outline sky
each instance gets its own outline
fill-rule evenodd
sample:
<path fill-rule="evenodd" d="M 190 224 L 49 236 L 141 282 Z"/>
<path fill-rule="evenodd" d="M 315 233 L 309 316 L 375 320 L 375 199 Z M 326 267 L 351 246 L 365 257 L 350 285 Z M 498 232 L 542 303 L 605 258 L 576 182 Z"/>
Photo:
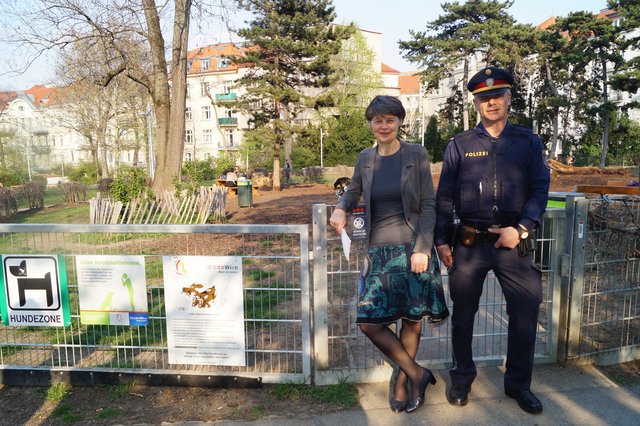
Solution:
<path fill-rule="evenodd" d="M 382 33 L 382 59 L 384 63 L 400 71 L 408 71 L 416 69 L 413 65 L 403 59 L 398 48 L 398 40 L 410 40 L 409 30 L 424 31 L 427 23 L 434 20 L 443 12 L 440 6 L 445 0 L 396 0 L 389 2 L 379 2 L 372 0 L 333 0 L 337 15 L 336 23 L 354 22 L 362 29 Z M 551 16 L 566 16 L 569 12 L 583 10 L 596 13 L 607 6 L 606 0 L 515 0 L 509 11 L 518 22 L 537 25 Z M 0 90 L 22 90 L 30 88 L 34 84 L 47 83 L 51 78 L 55 64 L 55 58 L 51 56 L 43 57 L 21 76 L 8 72 L 7 64 L 11 62 L 6 53 L 12 49 L 0 42 Z M 203 45 L 228 40 L 228 36 L 221 34 L 222 26 L 210 25 L 206 32 L 196 25 L 191 25 L 192 39 L 190 49 Z M 238 18 L 238 25 L 243 25 L 243 18 Z M 3 8 L 0 4 L 0 14 Z"/>

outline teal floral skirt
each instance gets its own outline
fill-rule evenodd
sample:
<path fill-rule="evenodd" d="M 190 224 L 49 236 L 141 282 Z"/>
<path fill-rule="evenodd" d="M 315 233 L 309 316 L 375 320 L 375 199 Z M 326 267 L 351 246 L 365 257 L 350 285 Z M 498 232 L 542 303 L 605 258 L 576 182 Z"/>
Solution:
<path fill-rule="evenodd" d="M 410 260 L 413 249 L 413 244 L 400 244 L 369 248 L 360 280 L 357 307 L 357 318 L 356 323 L 373 324 L 386 324 L 394 322 L 402 317 L 417 322 L 426 316 L 429 323 L 440 323 L 449 316 L 443 289 L 439 262 L 434 248 L 430 259 L 428 271 L 418 274 L 411 272 Z"/>

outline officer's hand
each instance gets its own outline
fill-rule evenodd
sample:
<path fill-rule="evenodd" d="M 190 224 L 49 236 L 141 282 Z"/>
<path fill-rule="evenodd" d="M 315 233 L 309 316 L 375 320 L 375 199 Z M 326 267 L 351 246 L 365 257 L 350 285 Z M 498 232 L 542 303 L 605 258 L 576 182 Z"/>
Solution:
<path fill-rule="evenodd" d="M 333 212 L 329 220 L 330 225 L 334 228 L 339 235 L 343 232 L 342 231 L 346 224 L 346 214 L 344 210 L 336 208 Z"/>
<path fill-rule="evenodd" d="M 419 274 L 427 271 L 429 263 L 429 255 L 422 253 L 414 252 L 411 257 L 411 271 L 414 273 Z"/>
<path fill-rule="evenodd" d="M 504 247 L 507 248 L 512 249 L 516 247 L 520 241 L 518 231 L 513 227 L 505 227 L 503 228 L 489 228 L 488 231 L 495 234 L 499 234 L 499 237 L 494 246 L 496 248 Z"/>
<path fill-rule="evenodd" d="M 451 266 L 453 263 L 453 257 L 452 253 L 451 248 L 448 244 L 444 244 L 436 247 L 438 254 L 438 255 L 440 259 L 447 268 Z"/>

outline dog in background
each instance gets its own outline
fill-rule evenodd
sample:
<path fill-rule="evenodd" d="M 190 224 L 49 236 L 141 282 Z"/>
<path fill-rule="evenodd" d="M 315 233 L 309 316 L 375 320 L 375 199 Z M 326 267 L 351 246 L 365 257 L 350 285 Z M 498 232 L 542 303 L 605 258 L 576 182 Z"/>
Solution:
<path fill-rule="evenodd" d="M 351 181 L 352 180 L 348 177 L 339 177 L 334 183 L 334 189 L 336 190 L 336 194 L 339 200 L 344 193 L 346 189 L 349 185 Z"/>

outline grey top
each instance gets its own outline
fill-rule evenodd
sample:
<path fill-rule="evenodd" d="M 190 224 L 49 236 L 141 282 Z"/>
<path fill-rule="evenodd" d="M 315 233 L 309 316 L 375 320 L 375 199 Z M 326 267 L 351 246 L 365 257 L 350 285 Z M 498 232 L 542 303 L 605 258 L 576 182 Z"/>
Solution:
<path fill-rule="evenodd" d="M 400 192 L 405 219 L 409 227 L 415 232 L 416 238 L 414 252 L 430 254 L 433 243 L 433 231 L 435 223 L 435 195 L 427 152 L 423 146 L 415 144 L 411 144 L 401 141 L 401 160 L 402 164 L 400 184 Z M 373 186 L 373 176 L 377 147 L 363 149 L 358 157 L 351 182 L 339 201 L 337 207 L 349 212 L 357 206 L 359 199 L 363 197 L 367 214 L 371 213 L 371 193 Z M 370 236 L 370 226 L 367 230 Z"/>
<path fill-rule="evenodd" d="M 370 246 L 375 247 L 393 244 L 402 244 L 414 241 L 415 235 L 412 229 L 408 226 L 404 216 L 400 191 L 402 165 L 401 150 L 394 154 L 387 156 L 376 155 L 373 178 L 373 186 L 371 194 L 371 234 L 369 240 Z"/>

